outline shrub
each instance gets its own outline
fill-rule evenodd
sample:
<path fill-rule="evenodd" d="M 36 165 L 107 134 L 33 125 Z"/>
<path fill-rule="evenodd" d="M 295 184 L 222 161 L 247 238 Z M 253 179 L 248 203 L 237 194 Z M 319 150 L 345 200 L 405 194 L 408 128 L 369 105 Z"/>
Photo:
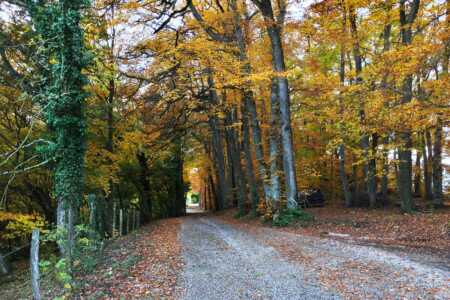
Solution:
<path fill-rule="evenodd" d="M 45 274 L 55 272 L 55 278 L 61 285 L 65 291 L 66 296 L 71 294 L 73 288 L 76 283 L 74 280 L 73 275 L 93 272 L 99 261 L 103 250 L 104 243 L 99 234 L 86 225 L 77 225 L 75 228 L 75 246 L 72 253 L 72 265 L 64 258 L 57 258 L 56 256 L 52 256 L 49 260 L 41 260 L 40 265 L 41 271 Z M 64 229 L 59 228 L 51 231 L 43 237 L 43 242 L 53 243 L 64 242 Z"/>
<path fill-rule="evenodd" d="M 282 209 L 279 213 L 274 215 L 274 218 L 272 224 L 274 225 L 272 226 L 283 227 L 296 223 L 302 226 L 306 226 L 311 224 L 314 220 L 314 216 L 311 214 L 303 210 L 299 209 Z"/>
<path fill-rule="evenodd" d="M 28 240 L 31 233 L 34 228 L 39 228 L 41 232 L 45 232 L 46 223 L 43 217 L 36 215 L 16 213 L 1 211 L 0 209 L 0 243 L 9 241 L 18 240 Z"/>

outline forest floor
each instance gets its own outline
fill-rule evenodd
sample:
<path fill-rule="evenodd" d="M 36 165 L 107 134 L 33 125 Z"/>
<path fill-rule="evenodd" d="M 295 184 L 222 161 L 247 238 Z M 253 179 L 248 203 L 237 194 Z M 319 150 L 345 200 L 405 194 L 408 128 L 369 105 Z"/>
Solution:
<path fill-rule="evenodd" d="M 444 208 L 433 211 L 428 211 L 424 209 L 412 214 L 403 214 L 398 207 L 388 207 L 383 209 L 351 208 L 344 208 L 340 206 L 328 206 L 316 208 L 305 209 L 315 217 L 315 222 L 306 227 L 296 225 L 280 228 L 278 230 L 305 235 L 326 237 L 366 245 L 371 245 L 388 248 L 392 250 L 401 250 L 419 252 L 435 256 L 450 262 L 450 204 Z M 260 219 L 248 218 L 235 219 L 236 210 L 230 210 L 217 214 L 221 218 L 236 225 L 259 226 L 270 227 L 261 224 Z"/>
<path fill-rule="evenodd" d="M 312 226 L 279 228 L 268 226 L 253 218 L 233 219 L 235 209 L 216 214 L 192 213 L 188 217 L 160 220 L 143 227 L 139 230 L 110 242 L 96 271 L 79 276 L 80 285 L 77 290 L 75 299 L 406 299 L 450 299 L 450 238 L 448 230 L 449 212 L 445 211 L 404 215 L 394 211 L 349 210 L 333 208 L 316 208 L 308 210 L 315 215 L 316 221 Z M 14 289 L 19 283 L 15 282 L 0 287 L 0 299 L 26 299 L 26 288 Z"/>

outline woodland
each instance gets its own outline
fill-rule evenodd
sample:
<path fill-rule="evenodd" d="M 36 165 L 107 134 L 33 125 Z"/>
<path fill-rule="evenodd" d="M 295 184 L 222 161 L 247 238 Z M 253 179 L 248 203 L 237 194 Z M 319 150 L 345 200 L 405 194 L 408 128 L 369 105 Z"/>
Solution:
<path fill-rule="evenodd" d="M 305 226 L 324 214 L 354 216 L 361 213 L 382 218 L 386 214 L 401 215 L 403 230 L 414 230 L 414 216 L 420 215 L 420 226 L 435 226 L 440 233 L 435 243 L 450 251 L 450 194 L 449 119 L 450 0 L 444 0 L 101 0 L 0 0 L 0 277 L 15 272 L 16 262 L 28 259 L 31 234 L 37 227 L 41 234 L 41 274 L 56 277 L 64 291 L 61 299 L 70 298 L 75 294 L 77 275 L 94 269 L 107 243 L 146 224 L 157 226 L 156 220 L 186 216 L 188 198 L 206 212 L 232 211 L 234 222 L 249 219 L 270 226 L 287 226 L 299 222 Z M 310 208 L 311 190 L 326 208 Z M 435 240 L 426 240 L 421 245 L 430 246 Z M 382 235 L 390 235 L 385 227 Z"/>

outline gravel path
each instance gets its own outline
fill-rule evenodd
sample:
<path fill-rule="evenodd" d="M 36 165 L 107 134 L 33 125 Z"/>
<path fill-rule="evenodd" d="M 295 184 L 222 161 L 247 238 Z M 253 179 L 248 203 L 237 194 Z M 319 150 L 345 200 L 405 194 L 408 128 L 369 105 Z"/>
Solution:
<path fill-rule="evenodd" d="M 334 240 L 302 236 L 266 228 L 255 230 L 242 230 L 210 216 L 185 217 L 179 234 L 185 266 L 180 279 L 184 292 L 179 298 L 186 299 L 335 299 L 450 299 L 449 284 L 450 272 L 418 263 L 392 253 L 372 247 L 345 244 Z"/>

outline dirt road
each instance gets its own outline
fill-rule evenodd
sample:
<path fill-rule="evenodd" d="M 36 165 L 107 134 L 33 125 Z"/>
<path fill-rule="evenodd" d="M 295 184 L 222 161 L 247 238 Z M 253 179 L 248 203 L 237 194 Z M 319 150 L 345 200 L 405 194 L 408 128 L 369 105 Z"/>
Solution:
<path fill-rule="evenodd" d="M 178 283 L 185 292 L 178 298 L 189 299 L 450 299 L 450 272 L 444 269 L 421 263 L 404 256 L 374 247 L 353 245 L 330 239 L 292 234 L 268 228 L 245 230 L 226 223 L 215 217 L 198 215 L 183 219 L 178 237 L 182 247 L 182 258 L 184 262 L 184 268 L 180 275 Z"/>

